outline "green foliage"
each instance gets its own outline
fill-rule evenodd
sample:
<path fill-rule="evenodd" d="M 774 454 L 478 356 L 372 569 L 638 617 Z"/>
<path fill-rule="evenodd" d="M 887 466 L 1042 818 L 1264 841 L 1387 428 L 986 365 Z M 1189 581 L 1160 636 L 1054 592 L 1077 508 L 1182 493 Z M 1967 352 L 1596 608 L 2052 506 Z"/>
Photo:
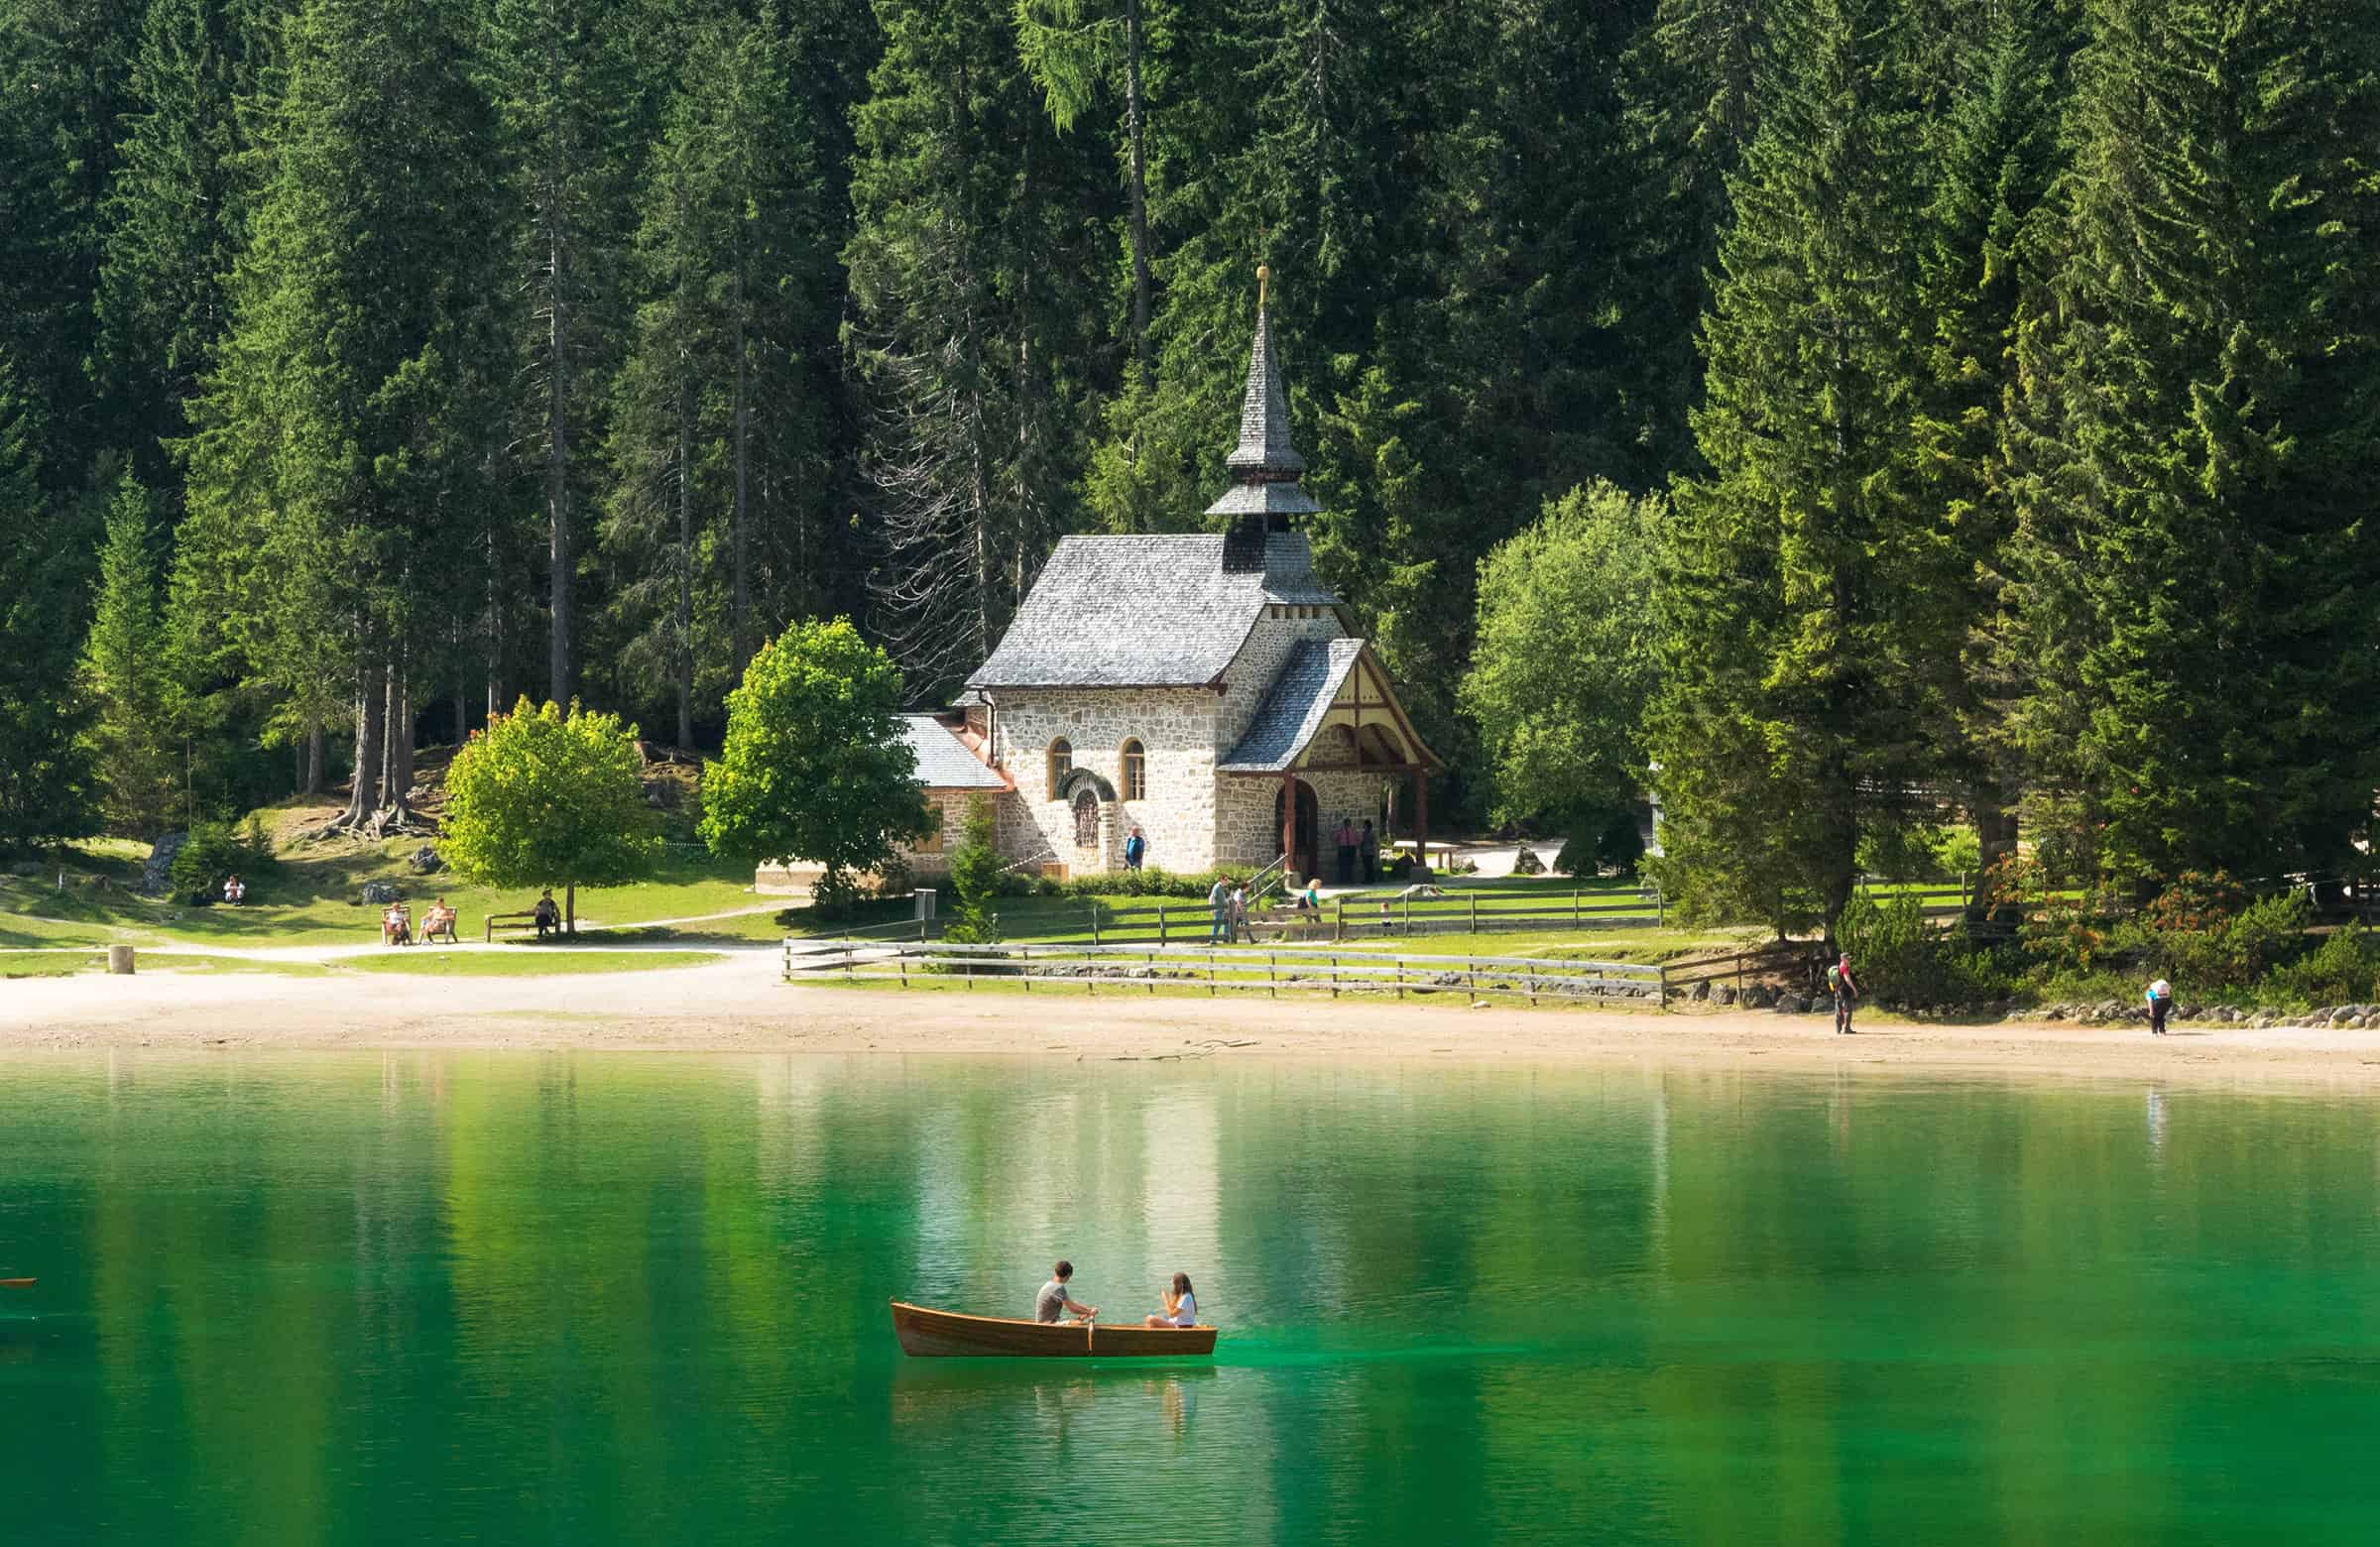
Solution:
<path fill-rule="evenodd" d="M 2274 971 L 2269 982 L 2279 997 L 2291 1002 L 2313 1005 L 2369 1004 L 2380 1000 L 2380 934 L 2355 924 L 2329 934 L 2314 951 Z"/>
<path fill-rule="evenodd" d="M 944 929 L 944 937 L 964 943 L 990 944 L 1000 939 L 998 917 L 992 905 L 1003 891 L 1007 878 L 997 846 L 997 819 L 992 797 L 979 793 L 970 797 L 967 814 L 956 844 L 949 853 L 950 873 L 959 908 L 958 917 Z"/>
<path fill-rule="evenodd" d="M 1895 881 L 1924 882 L 1951 882 L 1963 875 L 1980 879 L 1979 839 L 1971 826 L 1918 825 L 1880 830 L 1863 837 L 1859 852 L 1859 865 L 1864 875 Z"/>
<path fill-rule="evenodd" d="M 45 421 L 38 405 L 21 385 L 5 347 L 0 347 L 0 854 L 93 831 L 83 751 L 79 745 L 80 707 L 69 692 L 75 641 L 79 639 L 82 590 L 69 563 L 76 531 L 57 517 L 55 504 L 42 488 L 40 450 Z"/>
<path fill-rule="evenodd" d="M 1459 697 L 1476 722 L 1494 778 L 1496 819 L 1512 822 L 1540 817 L 1572 829 L 1634 801 L 1647 774 L 1640 726 L 1656 682 L 1654 661 L 1656 546 L 1668 510 L 1658 495 L 1637 500 L 1600 480 L 1547 505 L 1539 523 L 1494 548 L 1479 567 L 1479 639 Z"/>
<path fill-rule="evenodd" d="M 1595 876 L 1606 871 L 1621 877 L 1636 875 L 1646 851 L 1634 808 L 1617 810 L 1589 810 L 1582 815 L 1553 862 L 1553 869 L 1569 876 Z"/>
<path fill-rule="evenodd" d="M 661 843 L 644 793 L 635 730 L 611 715 L 531 703 L 525 696 L 512 713 L 496 717 L 457 754 L 446 773 L 446 831 L 438 850 L 454 873 L 467 882 L 502 887 L 614 887 L 646 878 L 660 858 Z"/>
<path fill-rule="evenodd" d="M 706 764 L 701 838 L 714 854 L 759 865 L 807 860 L 825 867 L 822 887 L 831 892 L 846 873 L 868 870 L 892 859 L 896 845 L 932 829 L 898 712 L 903 692 L 900 673 L 884 651 L 866 643 L 847 619 L 796 625 L 759 652 L 729 702 L 729 725 L 722 760 Z"/>
<path fill-rule="evenodd" d="M 168 868 L 172 895 L 187 903 L 211 903 L 221 900 L 224 879 L 237 873 L 251 889 L 250 903 L 267 900 L 257 884 L 278 871 L 269 840 L 254 822 L 240 830 L 220 821 L 204 820 L 194 823 Z"/>
<path fill-rule="evenodd" d="M 1973 1004 L 2003 997 L 2013 990 L 2015 977 L 2010 965 L 1989 951 L 1970 949 L 1956 934 L 1936 928 L 1925 916 L 1920 899 L 1907 893 L 1880 898 L 1860 893 L 1844 907 L 1837 929 L 1842 949 L 1851 955 L 1854 975 L 1866 997 L 1882 1003 L 1923 1010 Z"/>
<path fill-rule="evenodd" d="M 85 740 L 104 817 L 114 833 L 152 838 L 168 826 L 177 804 L 177 764 L 170 726 L 164 639 L 157 601 L 155 562 L 150 546 L 151 509 L 145 489 L 126 471 L 109 506 L 91 626 L 79 661 L 79 681 L 93 709 Z"/>

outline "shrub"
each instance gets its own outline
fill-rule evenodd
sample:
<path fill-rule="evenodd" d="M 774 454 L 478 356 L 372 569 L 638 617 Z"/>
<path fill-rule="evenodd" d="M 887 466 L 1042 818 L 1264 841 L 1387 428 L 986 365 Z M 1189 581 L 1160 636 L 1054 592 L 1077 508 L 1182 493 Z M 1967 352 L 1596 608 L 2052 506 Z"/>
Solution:
<path fill-rule="evenodd" d="M 1902 895 L 1879 901 L 1865 895 L 1854 897 L 1837 921 L 1843 949 L 1851 955 L 1854 974 L 1864 991 L 1874 999 L 1920 1009 L 1976 1003 L 2001 997 L 2011 991 L 2015 977 L 2009 966 L 1991 951 L 1970 949 L 1957 937 L 1930 925 L 1916 896 Z"/>
<path fill-rule="evenodd" d="M 2313 1004 L 2370 1003 L 2380 999 L 2380 934 L 2359 926 L 2348 926 L 2328 936 L 2311 954 L 2271 972 L 2266 987 L 2275 997 Z"/>
<path fill-rule="evenodd" d="M 253 846 L 223 822 L 202 821 L 193 825 L 183 845 L 176 853 L 168 870 L 172 895 L 193 905 L 220 899 L 223 880 L 235 872 L 249 880 L 274 868 L 269 841 L 252 816 L 248 832 L 258 840 Z"/>

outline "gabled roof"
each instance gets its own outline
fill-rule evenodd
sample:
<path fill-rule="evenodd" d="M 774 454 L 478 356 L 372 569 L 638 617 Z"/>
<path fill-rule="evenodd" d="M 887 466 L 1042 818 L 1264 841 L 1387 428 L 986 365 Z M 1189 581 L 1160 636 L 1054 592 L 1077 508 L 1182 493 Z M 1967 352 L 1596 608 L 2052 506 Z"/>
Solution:
<path fill-rule="evenodd" d="M 1001 774 L 986 765 L 951 730 L 931 714 L 905 714 L 901 717 L 903 734 L 914 755 L 918 781 L 929 788 L 1003 789 L 1010 785 Z"/>
<path fill-rule="evenodd" d="M 1294 768 L 1336 708 L 1351 707 L 1359 717 L 1365 708 L 1384 709 L 1393 728 L 1390 733 L 1416 764 L 1441 769 L 1444 762 L 1421 743 L 1389 687 L 1386 675 L 1363 639 L 1348 638 L 1300 642 L 1290 652 L 1240 741 L 1216 767 L 1223 774 L 1275 774 Z M 1353 676 L 1356 688 L 1348 706 L 1337 702 Z M 1376 715 L 1364 726 L 1368 732 L 1379 719 Z M 1367 685 L 1378 698 L 1366 698 Z"/>
<path fill-rule="evenodd" d="M 1301 642 L 1292 650 L 1239 744 L 1218 766 L 1218 773 L 1278 772 L 1287 768 L 1312 739 L 1365 647 L 1361 639 L 1342 638 L 1316 642 Z"/>
<path fill-rule="evenodd" d="M 967 679 L 969 688 L 1211 685 L 1224 673 L 1267 604 L 1338 606 L 1338 599 L 1315 573 L 1307 540 L 1295 533 L 1265 534 L 1261 563 L 1226 568 L 1223 535 L 1071 536 L 1060 540 L 993 655 Z"/>

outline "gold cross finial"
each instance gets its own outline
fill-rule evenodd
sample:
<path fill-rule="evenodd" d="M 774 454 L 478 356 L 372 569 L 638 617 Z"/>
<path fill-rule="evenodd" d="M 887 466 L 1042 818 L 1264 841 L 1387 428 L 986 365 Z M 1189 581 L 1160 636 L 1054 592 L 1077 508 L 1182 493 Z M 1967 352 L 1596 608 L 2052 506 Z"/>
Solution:
<path fill-rule="evenodd" d="M 1260 263 L 1255 273 L 1259 283 L 1259 308 L 1262 309 L 1266 303 L 1266 284 L 1268 280 L 1268 268 Z"/>

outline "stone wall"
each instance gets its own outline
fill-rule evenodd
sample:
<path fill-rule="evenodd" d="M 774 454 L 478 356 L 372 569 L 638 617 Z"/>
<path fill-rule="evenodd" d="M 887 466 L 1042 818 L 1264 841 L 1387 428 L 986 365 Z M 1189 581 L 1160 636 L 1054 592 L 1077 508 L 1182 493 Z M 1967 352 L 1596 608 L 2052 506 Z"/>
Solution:
<path fill-rule="evenodd" d="M 1225 776 L 1219 812 L 1219 864 L 1227 868 L 1261 869 L 1280 855 L 1280 835 L 1274 811 L 1283 780 L 1277 775 Z M 1368 817 L 1374 821 L 1376 838 L 1386 780 L 1378 775 L 1348 771 L 1299 775 L 1301 780 L 1315 791 L 1319 822 L 1317 851 L 1326 882 L 1334 879 L 1335 833 L 1342 819 L 1352 817 L 1359 827 Z"/>
<path fill-rule="evenodd" d="M 1206 688 L 1011 689 L 999 695 L 994 758 L 1018 785 L 1012 810 L 1004 813 L 1001 849 L 1017 860 L 1045 849 L 1073 875 L 1121 869 L 1123 840 L 1139 824 L 1149 842 L 1148 864 L 1179 873 L 1213 868 L 1217 693 Z M 1137 739 L 1143 747 L 1146 793 L 1142 800 L 1118 803 L 1102 811 L 1100 842 L 1087 848 L 1075 845 L 1074 813 L 1068 803 L 1050 798 L 1047 752 L 1052 741 L 1062 737 L 1072 745 L 1072 767 L 1095 772 L 1123 794 L 1122 750 L 1127 739 Z"/>
<path fill-rule="evenodd" d="M 1006 818 L 1005 808 L 1016 805 L 1016 796 L 1004 790 L 929 789 L 926 793 L 927 803 L 939 813 L 942 822 L 938 833 L 921 844 L 899 846 L 895 852 L 915 880 L 924 885 L 948 876 L 950 867 L 949 854 L 961 841 L 972 796 L 980 792 L 994 797 L 996 828 L 1012 825 L 1012 818 Z"/>

